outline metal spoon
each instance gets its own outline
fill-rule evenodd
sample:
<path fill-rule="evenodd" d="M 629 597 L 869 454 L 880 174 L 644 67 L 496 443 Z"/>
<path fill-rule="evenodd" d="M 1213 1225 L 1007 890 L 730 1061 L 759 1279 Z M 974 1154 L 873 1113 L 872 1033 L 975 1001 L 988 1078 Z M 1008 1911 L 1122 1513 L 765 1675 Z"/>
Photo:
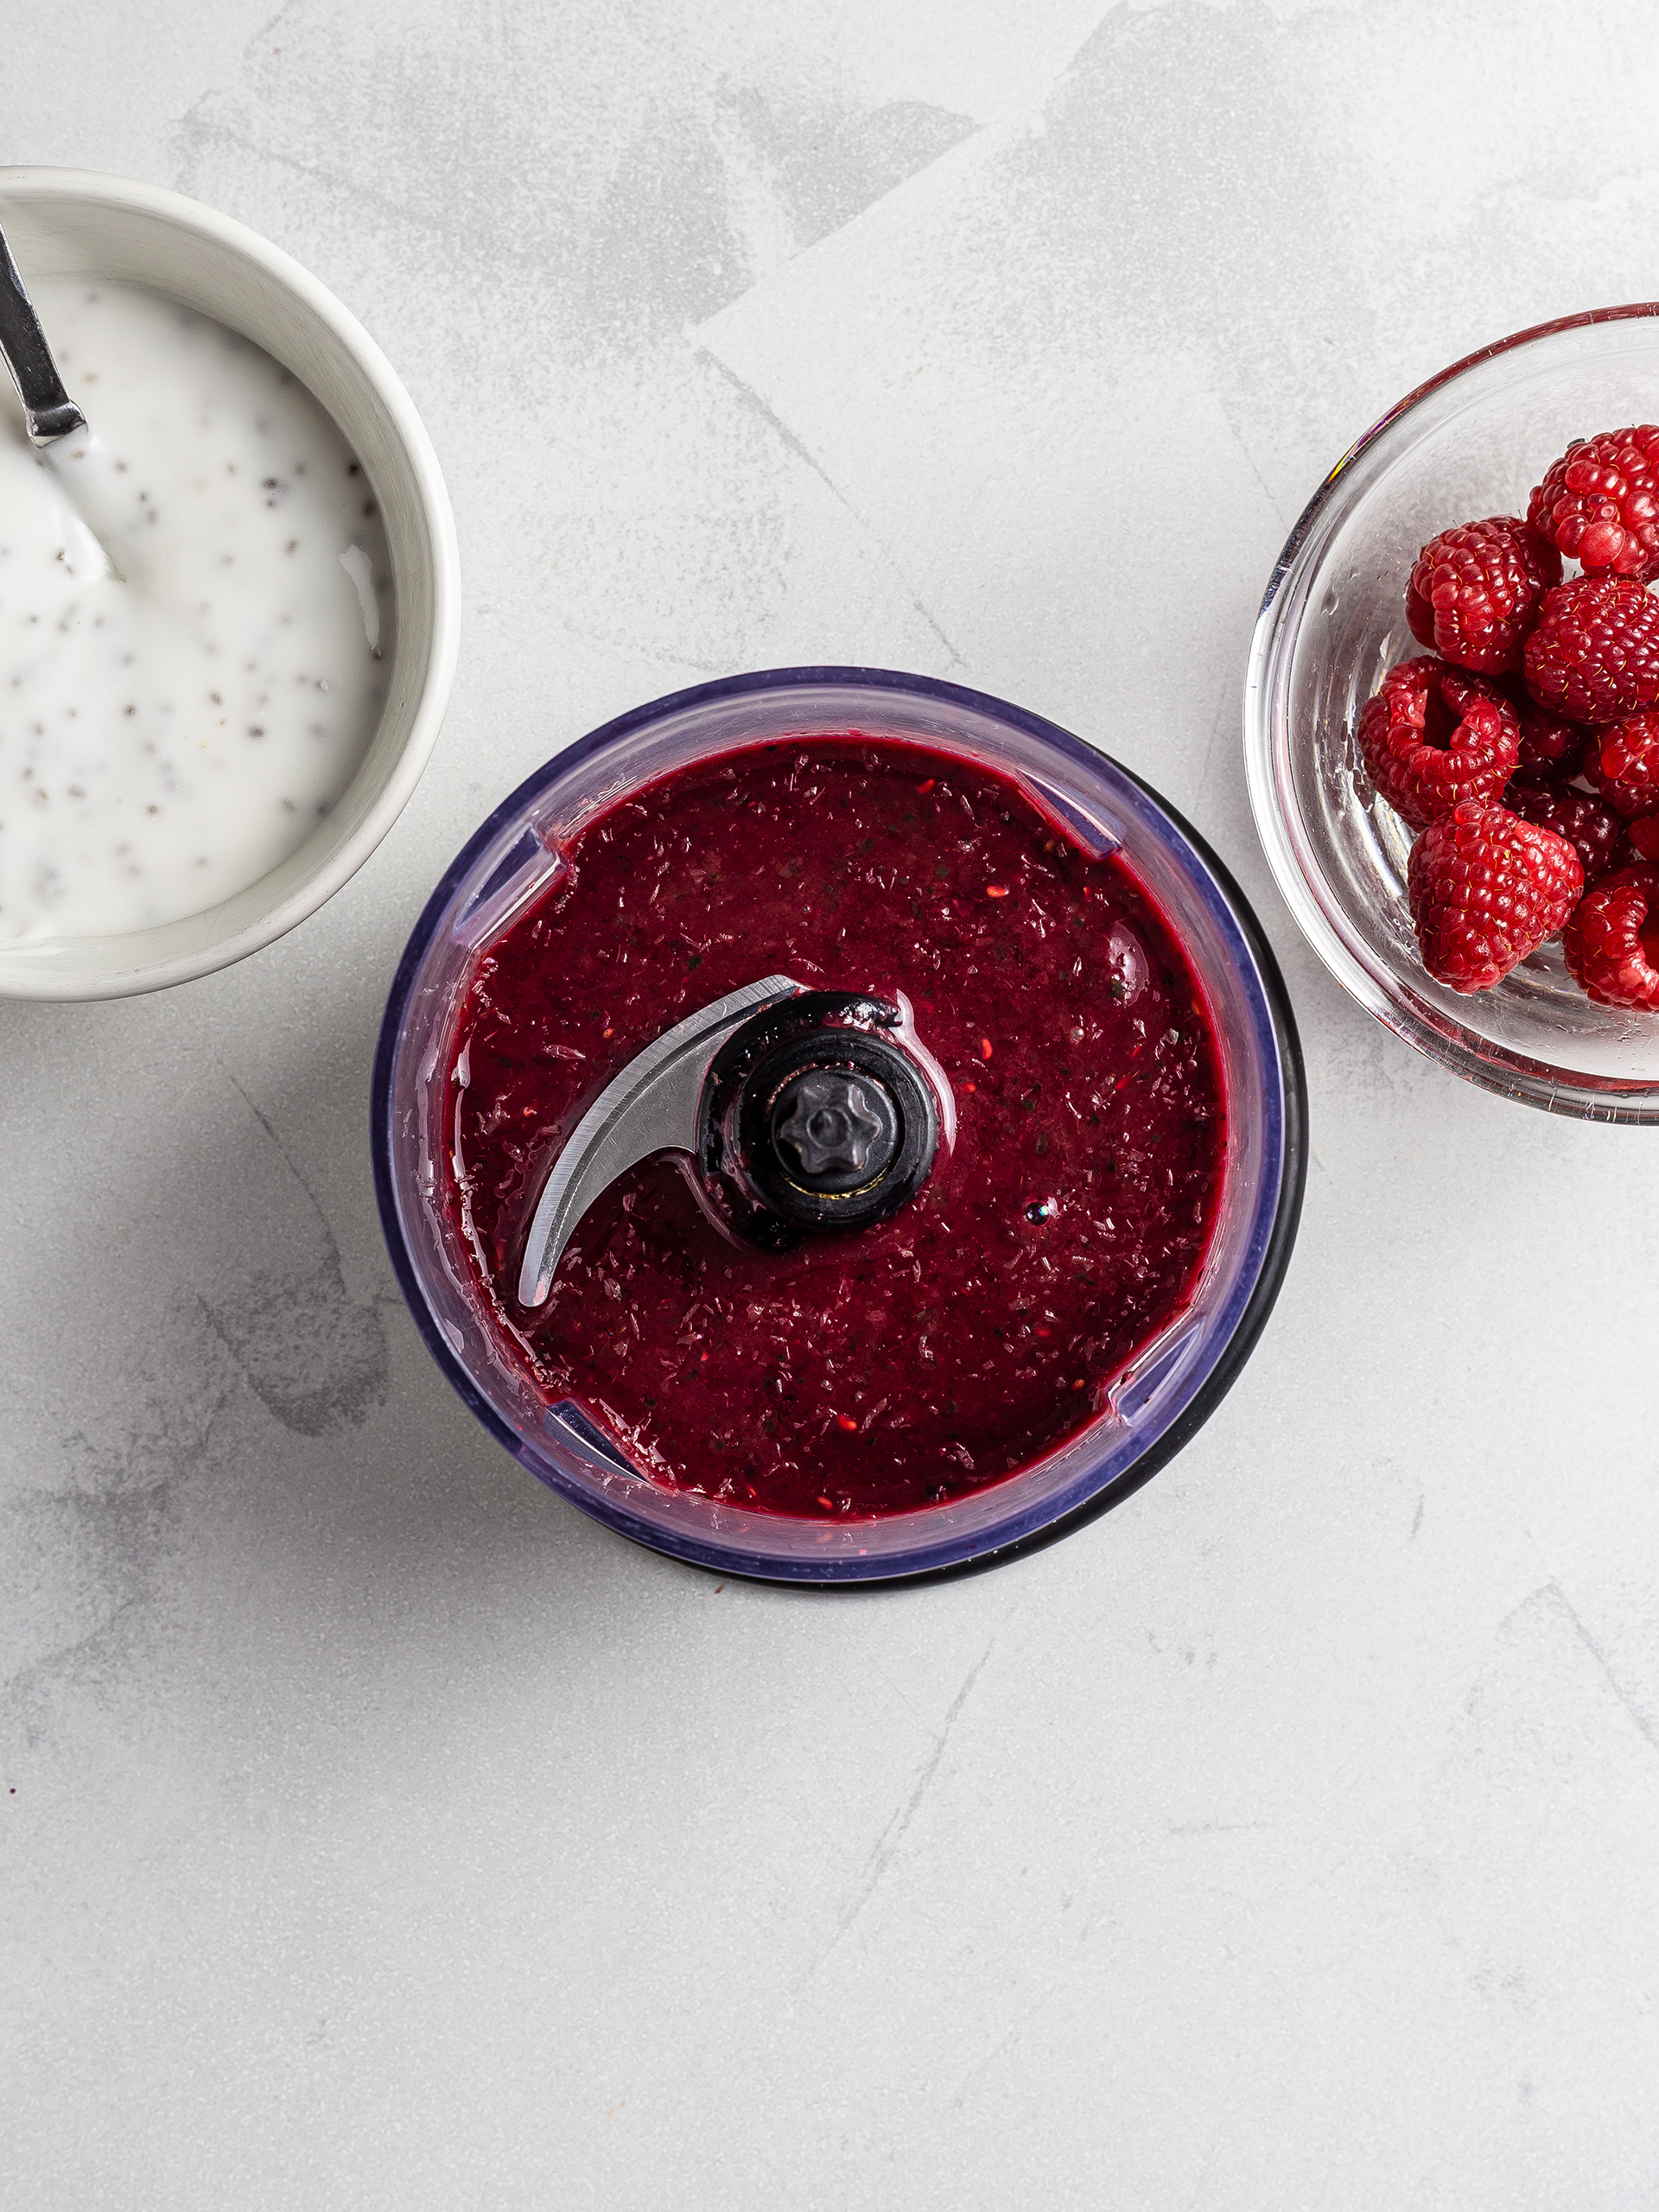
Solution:
<path fill-rule="evenodd" d="M 0 348 L 22 402 L 29 440 L 39 449 L 46 449 L 64 437 L 88 428 L 83 413 L 67 394 L 44 332 L 3 234 L 0 230 Z"/>
<path fill-rule="evenodd" d="M 588 1205 L 626 1168 L 661 1150 L 696 1153 L 702 1091 L 712 1063 L 726 1039 L 759 1009 L 798 994 L 802 987 L 786 976 L 771 976 L 729 994 L 670 1027 L 613 1078 L 584 1115 L 550 1172 L 533 1218 L 522 1264 L 518 1291 L 519 1302 L 531 1310 L 545 1303 L 564 1247 Z"/>
<path fill-rule="evenodd" d="M 68 509 L 69 541 L 65 553 L 72 574 L 129 582 L 143 569 L 143 556 L 124 511 L 127 502 L 112 474 L 112 459 L 65 389 L 49 345 L 3 231 L 0 231 L 0 348 L 22 402 L 28 434 L 44 466 L 57 481 Z"/>

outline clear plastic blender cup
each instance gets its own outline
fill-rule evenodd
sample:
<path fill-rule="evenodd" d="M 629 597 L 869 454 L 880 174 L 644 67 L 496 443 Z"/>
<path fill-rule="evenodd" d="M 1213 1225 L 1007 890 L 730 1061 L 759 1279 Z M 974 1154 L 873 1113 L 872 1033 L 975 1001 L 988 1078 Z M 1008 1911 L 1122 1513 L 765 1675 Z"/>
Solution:
<path fill-rule="evenodd" d="M 626 714 L 563 751 L 512 793 L 470 838 L 439 884 L 414 931 L 393 981 L 375 1063 L 372 1113 L 377 1192 L 394 1268 L 432 1355 L 486 1428 L 539 1479 L 610 1527 L 657 1549 L 724 1573 L 823 1586 L 893 1580 L 1003 1560 L 1063 1535 L 1132 1492 L 1189 1440 L 1234 1381 L 1271 1310 L 1294 1243 L 1305 1174 L 1306 1094 L 1294 1023 L 1276 964 L 1247 902 L 1213 854 L 1171 808 L 1127 770 L 1053 724 L 989 696 L 924 677 L 862 669 L 810 668 L 747 674 L 678 693 Z M 1180 940 L 1205 994 L 1225 1084 L 1228 1135 L 1218 1216 L 1203 1268 L 1187 1301 L 1112 1384 L 1101 1413 L 1039 1459 L 973 1493 L 885 1517 L 809 1521 L 670 1487 L 634 1467 L 576 1398 L 550 1403 L 500 1346 L 445 1198 L 444 1101 L 457 1017 L 479 956 L 553 879 L 560 845 L 593 813 L 675 771 L 743 746 L 852 731 L 957 755 L 1021 782 L 1094 853 L 1119 852 Z"/>

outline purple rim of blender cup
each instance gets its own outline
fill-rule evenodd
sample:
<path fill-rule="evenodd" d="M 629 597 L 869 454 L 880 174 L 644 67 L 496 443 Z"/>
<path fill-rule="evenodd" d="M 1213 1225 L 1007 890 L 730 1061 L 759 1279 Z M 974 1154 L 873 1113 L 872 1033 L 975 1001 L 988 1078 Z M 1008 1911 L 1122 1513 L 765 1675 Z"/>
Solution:
<path fill-rule="evenodd" d="M 542 1482 L 608 1527 L 653 1549 L 726 1574 L 817 1588 L 881 1587 L 979 1570 L 1046 1545 L 1125 1499 L 1194 1435 L 1236 1379 L 1274 1305 L 1296 1236 L 1306 1174 L 1306 1092 L 1300 1040 L 1280 969 L 1246 898 L 1206 842 L 1158 793 L 1110 757 L 1046 720 L 987 694 L 934 679 L 878 669 L 826 666 L 757 671 L 689 688 L 632 709 L 567 747 L 509 794 L 467 842 L 435 889 L 412 932 L 395 974 L 376 1052 L 372 1085 L 372 1138 L 376 1195 L 391 1260 L 416 1326 L 438 1366 L 486 1429 Z M 734 1543 L 707 1541 L 646 1522 L 608 1495 L 576 1485 L 487 1400 L 454 1351 L 427 1300 L 400 1219 L 391 1158 L 393 1087 L 409 997 L 433 938 L 479 854 L 573 767 L 646 727 L 692 707 L 761 691 L 856 685 L 967 709 L 1007 724 L 1104 780 L 1141 834 L 1159 841 L 1198 895 L 1231 955 L 1259 1059 L 1268 1076 L 1262 1094 L 1263 1167 L 1254 1213 L 1234 1281 L 1209 1326 L 1199 1354 L 1144 1424 L 1081 1467 L 1065 1486 L 988 1529 L 919 1542 L 901 1555 L 781 1560 Z"/>

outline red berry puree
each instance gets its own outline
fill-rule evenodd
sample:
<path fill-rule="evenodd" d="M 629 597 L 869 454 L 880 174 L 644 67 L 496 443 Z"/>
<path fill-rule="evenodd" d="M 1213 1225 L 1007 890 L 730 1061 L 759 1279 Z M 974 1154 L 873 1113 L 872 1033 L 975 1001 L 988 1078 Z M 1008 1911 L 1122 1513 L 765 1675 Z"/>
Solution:
<path fill-rule="evenodd" d="M 889 1515 L 956 1497 L 1028 1465 L 1092 1419 L 1127 1363 L 1189 1299 L 1216 1221 L 1226 1148 L 1224 1080 L 1205 995 L 1166 921 L 1121 858 L 1093 856 L 1012 779 L 919 747 L 855 734 L 794 738 L 721 755 L 671 775 L 591 818 L 568 842 L 556 881 L 479 957 L 452 1039 L 448 1201 L 505 1352 L 552 1402 L 575 1397 L 658 1481 L 755 1510 L 812 1517 Z M 710 1223 L 670 1155 L 654 1158 L 614 1181 L 578 1224 L 544 1306 L 528 1313 L 515 1298 L 527 1226 L 550 1162 L 598 1090 L 671 1023 L 773 972 L 812 987 L 909 998 L 918 1035 L 950 1077 L 959 1126 L 918 1195 L 889 1220 L 774 1255 L 732 1243 Z"/>

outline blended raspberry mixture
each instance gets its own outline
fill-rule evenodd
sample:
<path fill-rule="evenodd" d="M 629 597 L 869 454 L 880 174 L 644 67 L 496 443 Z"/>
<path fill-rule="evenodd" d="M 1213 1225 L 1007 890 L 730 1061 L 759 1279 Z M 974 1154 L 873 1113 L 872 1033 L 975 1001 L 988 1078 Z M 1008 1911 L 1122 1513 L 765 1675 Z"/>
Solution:
<path fill-rule="evenodd" d="M 507 1351 L 550 1399 L 576 1398 L 659 1481 L 758 1510 L 815 1517 L 891 1514 L 959 1496 L 1028 1465 L 1090 1420 L 1127 1361 L 1186 1300 L 1207 1249 L 1222 1187 L 1226 1114 L 1218 1056 L 1201 988 L 1163 917 L 1120 859 L 1091 857 L 1014 782 L 922 747 L 853 734 L 787 740 L 723 755 L 664 779 L 583 825 L 554 885 L 479 957 L 451 1045 L 450 1205 Z M 959 1131 L 920 1194 L 889 1221 L 772 1255 L 733 1245 L 710 1224 L 669 1156 L 645 1162 L 609 1187 L 576 1227 L 545 1306 L 529 1313 L 514 1296 L 525 1231 L 550 1160 L 599 1089 L 665 1027 L 715 999 L 770 974 L 912 1002 L 917 1033 L 950 1076 Z"/>

